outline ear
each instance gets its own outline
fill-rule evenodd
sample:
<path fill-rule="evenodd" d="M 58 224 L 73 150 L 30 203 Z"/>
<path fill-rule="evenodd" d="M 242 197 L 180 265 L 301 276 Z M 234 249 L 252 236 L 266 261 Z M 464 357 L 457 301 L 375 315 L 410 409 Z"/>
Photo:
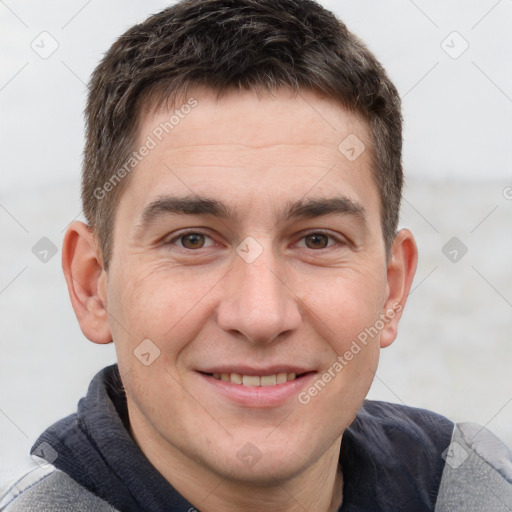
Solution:
<path fill-rule="evenodd" d="M 107 276 L 102 264 L 100 252 L 92 229 L 81 222 L 75 221 L 68 227 L 64 239 L 62 251 L 62 265 L 72 305 L 83 333 L 90 341 L 101 345 L 113 341 L 108 319 L 107 302 Z"/>
<path fill-rule="evenodd" d="M 388 292 L 381 318 L 385 321 L 385 326 L 381 332 L 380 343 L 381 349 L 389 346 L 395 339 L 397 335 L 398 323 L 401 317 L 412 283 L 416 271 L 417 261 L 417 247 L 412 233 L 408 229 L 403 229 L 398 232 L 395 238 L 392 246 L 387 269 L 387 286 Z"/>

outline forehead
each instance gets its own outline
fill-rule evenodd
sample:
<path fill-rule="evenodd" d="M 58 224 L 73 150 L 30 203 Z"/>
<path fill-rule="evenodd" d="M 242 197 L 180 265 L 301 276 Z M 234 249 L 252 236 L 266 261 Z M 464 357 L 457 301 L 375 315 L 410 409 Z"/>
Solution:
<path fill-rule="evenodd" d="M 196 144 L 225 144 L 241 145 L 258 149 L 281 144 L 294 145 L 321 145 L 329 147 L 337 153 L 343 136 L 354 134 L 369 144 L 370 140 L 367 123 L 356 113 L 350 112 L 332 99 L 325 98 L 314 92 L 305 90 L 293 93 L 287 89 L 259 95 L 252 91 L 231 91 L 218 99 L 212 90 L 196 88 L 186 97 L 182 96 L 174 102 L 171 109 L 162 109 L 143 115 L 139 122 L 138 145 L 143 144 L 145 137 L 152 136 L 159 145 L 163 142 L 166 146 L 184 147 Z"/>
<path fill-rule="evenodd" d="M 208 90 L 197 90 L 170 110 L 164 109 L 145 115 L 140 121 L 136 148 L 151 147 L 137 165 L 120 203 L 130 204 L 131 211 L 140 210 L 158 195 L 167 194 L 214 196 L 227 201 L 243 197 L 246 206 L 258 204 L 263 208 L 263 198 L 273 201 L 290 200 L 314 190 L 315 195 L 329 194 L 334 185 L 349 198 L 356 199 L 366 189 L 365 202 L 374 203 L 378 210 L 378 194 L 371 175 L 370 135 L 367 125 L 359 116 L 348 111 L 332 100 L 323 98 L 310 91 L 303 91 L 296 95 L 283 91 L 261 97 L 250 91 L 234 92 L 218 99 Z M 252 203 L 247 202 L 250 194 Z"/>

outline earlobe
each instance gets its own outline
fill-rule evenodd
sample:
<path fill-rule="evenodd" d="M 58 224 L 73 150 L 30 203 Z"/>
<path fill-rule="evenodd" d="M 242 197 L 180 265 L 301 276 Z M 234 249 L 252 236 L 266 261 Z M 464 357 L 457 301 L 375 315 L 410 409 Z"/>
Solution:
<path fill-rule="evenodd" d="M 106 275 L 101 260 L 100 252 L 97 246 L 93 231 L 88 226 L 81 222 L 75 221 L 68 227 L 64 239 L 62 253 L 62 265 L 72 305 L 83 333 L 92 342 L 102 344 L 112 342 L 112 336 L 109 324 L 106 293 Z"/>
<path fill-rule="evenodd" d="M 397 233 L 392 247 L 387 270 L 387 275 L 388 293 L 384 307 L 383 313 L 386 319 L 385 326 L 381 333 L 380 344 L 381 348 L 387 347 L 395 340 L 398 328 L 398 324 L 407 300 L 416 270 L 417 262 L 417 247 L 412 233 L 406 229 L 402 229 Z"/>

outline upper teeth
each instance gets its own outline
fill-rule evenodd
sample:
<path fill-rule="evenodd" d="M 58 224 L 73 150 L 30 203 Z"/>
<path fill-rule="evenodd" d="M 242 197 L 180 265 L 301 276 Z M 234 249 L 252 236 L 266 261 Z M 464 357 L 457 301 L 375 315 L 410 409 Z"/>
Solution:
<path fill-rule="evenodd" d="M 278 384 L 282 384 L 286 382 L 295 380 L 297 374 L 293 372 L 290 373 L 283 372 L 275 374 L 262 376 L 246 375 L 235 373 L 213 373 L 213 378 L 237 384 L 240 384 L 251 387 L 266 386 L 272 386 Z"/>

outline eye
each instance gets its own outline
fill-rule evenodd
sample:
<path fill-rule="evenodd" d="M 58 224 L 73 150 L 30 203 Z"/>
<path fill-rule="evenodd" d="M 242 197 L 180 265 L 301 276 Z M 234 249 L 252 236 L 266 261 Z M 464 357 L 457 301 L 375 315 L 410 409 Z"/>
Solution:
<path fill-rule="evenodd" d="M 169 243 L 178 245 L 186 249 L 195 250 L 204 248 L 213 245 L 213 240 L 208 236 L 204 234 L 195 232 L 190 232 L 188 233 L 182 234 L 169 242 Z"/>
<path fill-rule="evenodd" d="M 317 232 L 315 233 L 311 233 L 305 236 L 299 241 L 299 245 L 308 249 L 324 249 L 334 245 L 337 243 L 342 245 L 342 242 L 332 236 L 325 233 Z"/>
<path fill-rule="evenodd" d="M 319 249 L 317 248 L 323 249 L 329 245 L 329 238 L 326 234 L 316 233 L 314 234 L 308 235 L 304 238 L 306 247 L 313 249 Z"/>

